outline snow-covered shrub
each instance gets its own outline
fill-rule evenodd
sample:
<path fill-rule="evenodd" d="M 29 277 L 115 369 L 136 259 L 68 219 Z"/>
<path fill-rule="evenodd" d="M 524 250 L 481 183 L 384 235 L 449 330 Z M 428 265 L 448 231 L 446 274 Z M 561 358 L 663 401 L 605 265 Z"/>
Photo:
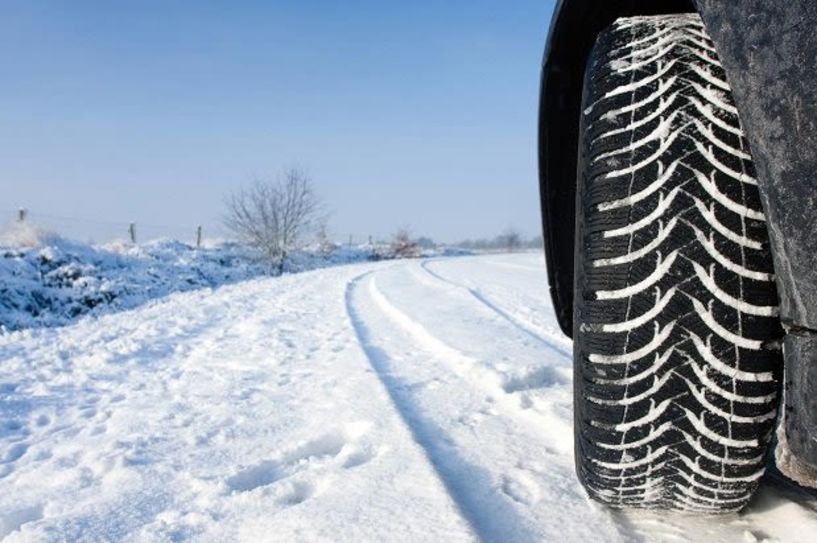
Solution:
<path fill-rule="evenodd" d="M 198 249 L 175 240 L 158 240 L 142 244 L 115 242 L 99 246 L 92 246 L 67 240 L 21 222 L 4 234 L 0 246 L 0 332 L 35 327 L 64 325 L 81 316 L 103 314 L 111 311 L 132 308 L 148 301 L 174 292 L 202 288 L 211 288 L 267 274 L 270 269 L 258 251 L 246 245 L 233 242 L 208 242 Z M 389 244 L 375 244 L 353 247 L 336 245 L 327 239 L 324 245 L 319 244 L 291 253 L 282 266 L 281 273 L 293 273 L 327 266 L 399 257 Z M 443 251 L 424 252 L 423 257 L 447 254 Z M 419 252 L 400 251 L 399 256 L 419 256 Z"/>
<path fill-rule="evenodd" d="M 78 316 L 134 307 L 148 300 L 177 291 L 216 286 L 260 275 L 264 268 L 252 253 L 234 244 L 221 246 L 217 249 L 196 249 L 178 242 L 165 240 L 139 245 L 114 244 L 109 247 L 96 247 L 67 241 L 54 236 L 46 239 L 22 238 L 15 234 L 15 245 L 0 246 L 0 327 L 10 330 L 23 328 L 66 324 Z"/>
<path fill-rule="evenodd" d="M 392 252 L 395 258 L 414 258 L 420 255 L 420 249 L 415 240 L 413 240 L 407 228 L 400 228 L 393 236 L 391 247 Z"/>

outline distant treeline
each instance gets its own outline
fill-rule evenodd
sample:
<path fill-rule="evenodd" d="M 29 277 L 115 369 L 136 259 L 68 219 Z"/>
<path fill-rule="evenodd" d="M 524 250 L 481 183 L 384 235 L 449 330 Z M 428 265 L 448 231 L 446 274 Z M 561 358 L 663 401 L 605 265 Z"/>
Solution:
<path fill-rule="evenodd" d="M 510 251 L 526 249 L 540 249 L 544 247 L 543 237 L 540 235 L 530 238 L 525 238 L 517 231 L 510 229 L 492 238 L 469 239 L 461 241 L 454 245 L 464 249 L 482 251 Z"/>

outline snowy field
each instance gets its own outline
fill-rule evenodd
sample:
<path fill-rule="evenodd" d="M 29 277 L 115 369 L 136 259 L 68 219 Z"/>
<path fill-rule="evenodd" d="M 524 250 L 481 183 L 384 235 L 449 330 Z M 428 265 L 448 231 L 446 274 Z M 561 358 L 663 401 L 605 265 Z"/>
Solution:
<path fill-rule="evenodd" d="M 744 514 L 713 518 L 641 513 L 615 513 L 588 501 L 572 473 L 571 343 L 559 334 L 549 305 L 542 256 L 531 254 L 355 264 L 171 295 L 127 311 L 84 320 L 63 328 L 43 328 L 0 335 L 0 539 L 7 541 L 595 541 L 817 541 L 817 499 L 773 477 L 768 477 L 755 501 Z"/>

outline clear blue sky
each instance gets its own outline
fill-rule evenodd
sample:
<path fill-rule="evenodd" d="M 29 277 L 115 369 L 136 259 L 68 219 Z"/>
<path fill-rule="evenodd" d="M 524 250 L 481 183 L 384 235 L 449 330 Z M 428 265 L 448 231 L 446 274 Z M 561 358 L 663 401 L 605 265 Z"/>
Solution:
<path fill-rule="evenodd" d="M 538 233 L 536 123 L 539 68 L 553 0 L 357 0 L 243 1 L 35 2 L 3 1 L 0 22 L 0 213 L 7 216 L 20 205 L 76 238 L 103 240 L 120 230 L 117 222 L 137 221 L 148 235 L 184 235 L 201 222 L 210 233 L 218 231 L 224 195 L 260 176 L 272 175 L 293 164 L 307 169 L 332 213 L 329 228 L 340 238 L 369 235 L 386 236 L 401 224 L 442 241 L 493 235 L 512 225 L 529 236 Z M 97 222 L 71 221 L 49 217 L 81 218 Z"/>

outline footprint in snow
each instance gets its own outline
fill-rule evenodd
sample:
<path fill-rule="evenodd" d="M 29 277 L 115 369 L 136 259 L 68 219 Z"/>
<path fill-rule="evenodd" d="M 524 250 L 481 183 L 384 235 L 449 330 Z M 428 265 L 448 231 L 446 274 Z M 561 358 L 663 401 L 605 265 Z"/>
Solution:
<path fill-rule="evenodd" d="M 15 443 L 8 448 L 4 453 L 0 454 L 0 479 L 2 479 L 14 472 L 17 461 L 23 457 L 29 451 L 29 445 L 26 443 Z"/>
<path fill-rule="evenodd" d="M 521 470 L 517 470 L 512 474 L 508 474 L 502 477 L 501 491 L 512 500 L 523 505 L 531 506 L 539 500 L 541 495 L 539 486 L 531 475 Z"/>
<path fill-rule="evenodd" d="M 278 501 L 284 505 L 294 505 L 303 502 L 322 491 L 328 484 L 328 478 L 316 475 L 341 468 L 346 469 L 355 468 L 369 462 L 375 455 L 369 450 L 359 446 L 357 442 L 368 430 L 369 423 L 349 424 L 345 430 L 330 432 L 305 442 L 274 460 L 266 460 L 242 470 L 226 480 L 227 487 L 234 493 L 246 493 L 278 483 L 282 486 L 274 492 L 279 496 Z"/>
<path fill-rule="evenodd" d="M 13 433 L 23 429 L 23 425 L 20 421 L 16 420 L 9 420 L 2 424 L 2 428 L 4 431 L 4 433 Z"/>
<path fill-rule="evenodd" d="M 545 366 L 530 370 L 524 373 L 516 375 L 509 375 L 505 377 L 502 387 L 505 392 L 511 394 L 511 393 L 531 390 L 550 387 L 556 385 L 566 385 L 568 381 L 558 368 Z"/>
<path fill-rule="evenodd" d="M 10 441 L 20 441 L 30 436 L 31 432 L 28 426 L 19 420 L 11 419 L 0 423 L 0 438 Z"/>
<path fill-rule="evenodd" d="M 39 505 L 17 508 L 0 512 L 0 540 L 21 528 L 24 524 L 37 521 L 43 517 L 43 507 Z"/>
<path fill-rule="evenodd" d="M 233 492 L 247 492 L 263 486 L 269 485 L 287 476 L 282 465 L 274 461 L 266 461 L 245 469 L 233 476 L 227 479 L 226 484 Z"/>
<path fill-rule="evenodd" d="M 247 468 L 229 478 L 226 482 L 228 487 L 235 492 L 248 492 L 260 487 L 266 486 L 297 473 L 307 466 L 310 462 L 315 463 L 335 457 L 340 453 L 346 443 L 345 438 L 342 432 L 326 434 L 316 439 L 308 441 L 290 452 L 285 454 L 278 460 L 268 460 Z"/>
<path fill-rule="evenodd" d="M 374 458 L 374 454 L 371 450 L 365 449 L 360 449 L 353 447 L 343 462 L 342 467 L 348 469 L 353 468 L 365 464 Z"/>
<path fill-rule="evenodd" d="M 299 504 L 319 493 L 319 492 L 325 484 L 317 485 L 309 481 L 292 481 L 278 499 L 278 503 L 285 506 L 291 506 Z"/>
<path fill-rule="evenodd" d="M 0 463 L 7 464 L 15 462 L 25 455 L 29 448 L 28 444 L 22 443 L 16 443 L 9 448 L 6 452 L 3 458 Z"/>

